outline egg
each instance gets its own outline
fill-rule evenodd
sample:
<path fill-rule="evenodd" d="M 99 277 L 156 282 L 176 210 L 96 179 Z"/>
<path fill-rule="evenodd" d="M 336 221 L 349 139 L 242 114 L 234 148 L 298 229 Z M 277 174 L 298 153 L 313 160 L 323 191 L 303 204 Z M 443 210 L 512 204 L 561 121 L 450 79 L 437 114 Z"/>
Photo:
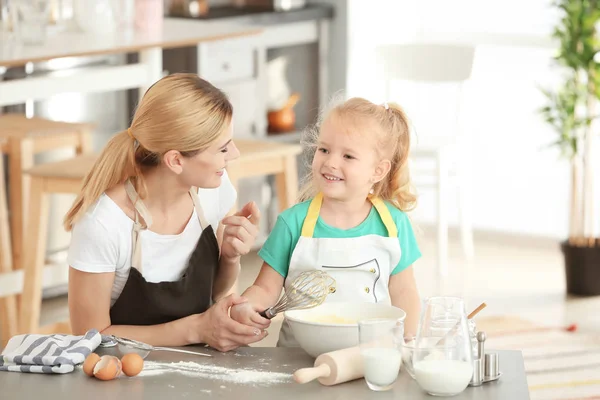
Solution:
<path fill-rule="evenodd" d="M 103 355 L 100 359 L 96 364 L 93 370 L 93 376 L 101 380 L 111 380 L 117 378 L 120 374 L 122 370 L 122 364 L 118 357 L 113 356 L 109 355 Z"/>
<path fill-rule="evenodd" d="M 122 357 L 121 361 L 122 365 L 122 369 L 126 376 L 135 376 L 139 374 L 143 369 L 144 361 L 142 357 L 136 353 L 129 353 Z"/>
<path fill-rule="evenodd" d="M 89 376 L 93 376 L 93 371 L 95 366 L 98 362 L 100 360 L 100 356 L 99 355 L 95 353 L 90 353 L 86 358 L 84 362 L 82 367 L 85 374 Z"/>

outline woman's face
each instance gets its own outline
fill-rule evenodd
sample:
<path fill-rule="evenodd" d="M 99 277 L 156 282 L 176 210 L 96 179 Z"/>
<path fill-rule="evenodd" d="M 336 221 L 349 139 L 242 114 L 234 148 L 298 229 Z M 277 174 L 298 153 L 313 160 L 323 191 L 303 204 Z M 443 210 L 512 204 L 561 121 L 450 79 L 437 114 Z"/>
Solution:
<path fill-rule="evenodd" d="M 237 158 L 240 154 L 232 139 L 233 134 L 232 127 L 231 122 L 229 126 L 210 147 L 192 157 L 186 157 L 180 178 L 188 185 L 200 188 L 216 188 L 220 186 L 223 174 L 228 162 Z"/>

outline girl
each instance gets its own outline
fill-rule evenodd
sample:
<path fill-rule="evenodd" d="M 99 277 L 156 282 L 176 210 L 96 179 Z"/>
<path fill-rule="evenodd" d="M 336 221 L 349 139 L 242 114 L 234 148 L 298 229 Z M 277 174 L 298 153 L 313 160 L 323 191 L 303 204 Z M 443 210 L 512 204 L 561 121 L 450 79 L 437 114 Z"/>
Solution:
<path fill-rule="evenodd" d="M 421 255 L 409 220 L 405 212 L 414 208 L 416 198 L 409 190 L 410 182 L 407 163 L 410 145 L 408 121 L 403 111 L 394 104 L 377 105 L 361 98 L 352 98 L 325 114 L 317 136 L 308 188 L 303 191 L 302 202 L 281 213 L 272 232 L 259 253 L 264 262 L 258 277 L 243 295 L 250 302 L 234 306 L 231 311 L 231 317 L 240 322 L 262 328 L 269 326 L 269 321 L 257 314 L 275 303 L 284 287 L 303 271 L 314 269 L 324 270 L 336 279 L 336 288 L 332 287 L 326 301 L 387 302 L 406 311 L 405 332 L 410 335 L 416 332 L 420 311 L 420 301 L 413 273 L 412 265 Z M 278 346 L 298 346 L 285 319 L 278 339 Z"/>
<path fill-rule="evenodd" d="M 174 74 L 159 80 L 144 95 L 136 111 L 129 129 L 112 137 L 84 181 L 82 189 L 65 219 L 65 228 L 73 231 L 69 252 L 69 302 L 71 325 L 75 334 L 82 334 L 94 327 L 103 333 L 135 339 L 155 345 L 177 346 L 203 342 L 224 352 L 259 340 L 266 334 L 257 328 L 238 323 L 229 317 L 229 307 L 243 300 L 233 296 L 225 297 L 238 277 L 240 256 L 249 252 L 257 236 L 260 213 L 254 203 L 249 203 L 237 214 L 225 217 L 234 204 L 236 193 L 225 171 L 228 162 L 240 155 L 232 140 L 232 107 L 224 93 L 194 74 Z"/>

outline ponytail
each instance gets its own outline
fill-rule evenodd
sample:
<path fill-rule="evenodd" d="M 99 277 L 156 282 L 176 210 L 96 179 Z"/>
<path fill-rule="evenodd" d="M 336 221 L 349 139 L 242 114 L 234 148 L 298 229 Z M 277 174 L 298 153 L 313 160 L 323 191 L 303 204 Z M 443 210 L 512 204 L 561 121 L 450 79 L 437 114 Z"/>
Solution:
<path fill-rule="evenodd" d="M 125 181 L 128 177 L 133 176 L 141 177 L 141 174 L 136 173 L 139 168 L 135 161 L 135 148 L 134 141 L 126 130 L 113 136 L 100 154 L 90 171 L 88 172 L 83 181 L 83 185 L 79 194 L 64 219 L 64 227 L 66 231 L 70 231 L 72 227 L 95 201 L 107 190 Z"/>
<path fill-rule="evenodd" d="M 390 118 L 382 118 L 381 125 L 385 128 L 381 131 L 388 133 L 389 140 L 382 141 L 387 149 L 392 149 L 392 154 L 391 159 L 392 163 L 391 168 L 386 178 L 377 184 L 374 189 L 375 193 L 382 198 L 391 202 L 396 207 L 405 212 L 413 210 L 416 206 L 417 199 L 410 177 L 408 161 L 410 146 L 410 134 L 409 121 L 407 116 L 403 109 L 396 103 L 386 103 L 381 107 L 384 111 L 383 115 Z"/>

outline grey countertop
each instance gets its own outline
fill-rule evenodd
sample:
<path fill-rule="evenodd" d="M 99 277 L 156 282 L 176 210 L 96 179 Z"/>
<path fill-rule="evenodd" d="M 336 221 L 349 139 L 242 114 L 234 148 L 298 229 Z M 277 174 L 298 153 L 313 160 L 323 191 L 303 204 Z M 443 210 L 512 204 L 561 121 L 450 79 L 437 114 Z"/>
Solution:
<path fill-rule="evenodd" d="M 147 357 L 143 372 L 135 377 L 123 376 L 111 381 L 102 381 L 85 375 L 79 366 L 73 373 L 62 375 L 47 375 L 13 372 L 0 372 L 0 397 L 8 399 L 96 399 L 100 400 L 127 399 L 188 399 L 206 398 L 260 400 L 288 397 L 292 399 L 375 399 L 380 400 L 403 399 L 434 399 L 421 390 L 416 381 L 412 380 L 406 371 L 402 370 L 392 390 L 385 392 L 373 392 L 367 388 L 364 378 L 334 386 L 324 386 L 316 381 L 301 385 L 294 382 L 290 376 L 296 369 L 313 366 L 313 359 L 300 349 L 246 347 L 227 353 L 220 353 L 211 349 L 193 348 L 214 354 L 211 358 L 156 350 Z M 476 400 L 525 400 L 530 399 L 521 351 L 499 351 L 501 375 L 498 381 L 487 383 L 479 387 L 469 387 L 462 393 L 451 398 L 458 400 L 469 399 Z M 116 349 L 99 349 L 99 353 L 115 353 Z M 172 372 L 165 372 L 167 368 Z"/>
<path fill-rule="evenodd" d="M 220 20 L 238 22 L 246 24 L 259 25 L 265 26 L 277 24 L 282 24 L 306 21 L 320 19 L 332 19 L 334 15 L 334 7 L 327 4 L 307 4 L 305 7 L 288 11 L 275 11 L 271 9 L 263 7 L 246 7 L 242 8 L 229 5 L 217 6 L 210 7 L 208 14 L 203 16 L 189 16 L 174 12 L 168 13 L 169 17 L 176 18 L 194 19 L 202 21 L 216 21 Z"/>

